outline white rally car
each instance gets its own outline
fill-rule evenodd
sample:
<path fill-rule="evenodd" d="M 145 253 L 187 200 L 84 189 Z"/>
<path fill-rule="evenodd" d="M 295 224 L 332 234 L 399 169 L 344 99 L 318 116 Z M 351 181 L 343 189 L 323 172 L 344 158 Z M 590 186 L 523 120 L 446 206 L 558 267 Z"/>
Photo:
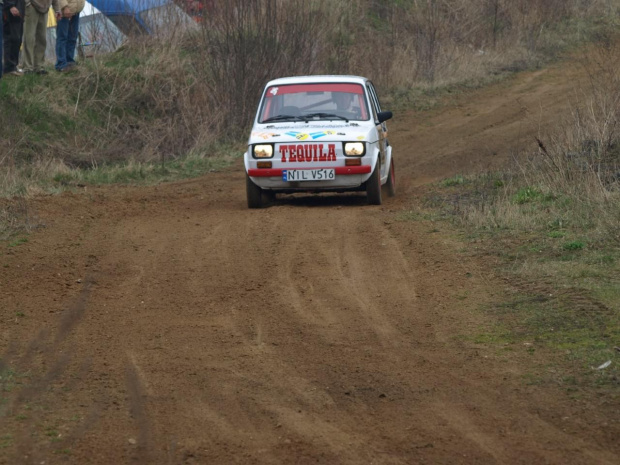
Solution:
<path fill-rule="evenodd" d="M 244 158 L 246 173 L 247 202 L 249 208 L 260 208 L 278 193 L 365 191 L 369 204 L 382 204 L 382 185 L 388 195 L 393 196 L 395 192 L 395 180 L 392 148 L 388 142 L 386 121 L 392 117 L 392 112 L 382 110 L 373 84 L 366 78 L 355 76 L 303 76 L 277 79 L 267 83 L 260 102 Z"/>

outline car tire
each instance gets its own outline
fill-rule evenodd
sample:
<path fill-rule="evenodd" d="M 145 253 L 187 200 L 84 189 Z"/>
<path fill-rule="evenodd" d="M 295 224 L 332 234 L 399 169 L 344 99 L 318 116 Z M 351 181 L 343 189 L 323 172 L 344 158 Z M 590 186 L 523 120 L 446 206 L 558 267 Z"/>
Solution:
<path fill-rule="evenodd" d="M 273 203 L 276 199 L 276 194 L 271 190 L 262 190 L 263 200 L 263 204 L 268 204 Z"/>
<path fill-rule="evenodd" d="M 263 205 L 263 196 L 262 189 L 253 182 L 246 173 L 246 188 L 247 202 L 248 208 L 252 209 L 261 208 Z"/>
<path fill-rule="evenodd" d="M 394 197 L 396 195 L 395 172 L 393 158 L 390 163 L 390 167 L 388 175 L 388 179 L 385 185 L 386 194 L 390 197 Z"/>
<path fill-rule="evenodd" d="M 366 182 L 366 186 L 367 202 L 371 205 L 382 205 L 381 180 L 380 174 L 381 166 L 380 159 L 378 159 L 374 170 L 370 177 Z"/>

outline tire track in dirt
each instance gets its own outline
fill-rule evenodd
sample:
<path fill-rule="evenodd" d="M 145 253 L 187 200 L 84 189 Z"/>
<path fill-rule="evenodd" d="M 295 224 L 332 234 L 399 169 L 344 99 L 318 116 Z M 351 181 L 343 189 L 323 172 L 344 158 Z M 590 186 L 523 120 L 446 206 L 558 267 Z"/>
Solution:
<path fill-rule="evenodd" d="M 307 378 L 298 374 L 294 366 L 286 365 L 283 369 L 276 370 L 269 364 L 255 375 L 248 373 L 248 367 L 242 365 L 241 369 L 229 374 L 233 379 L 228 382 L 235 385 L 241 381 L 252 385 L 269 393 L 265 401 L 273 397 L 273 392 L 280 392 L 280 398 L 289 399 L 292 405 L 302 405 L 307 404 L 311 407 L 317 408 L 329 403 L 330 396 L 324 389 L 320 389 L 312 395 L 309 402 L 307 392 L 311 383 Z M 238 289 L 238 280 L 246 284 L 251 281 L 251 276 L 256 276 L 255 262 L 252 258 L 252 253 L 244 255 L 243 260 L 245 266 L 224 266 L 222 262 L 229 255 L 227 251 L 234 250 L 238 243 L 227 245 L 218 242 L 217 250 L 210 249 L 211 265 L 207 274 L 217 274 L 220 294 L 224 290 L 231 306 L 230 318 L 233 322 L 228 325 L 227 329 L 243 336 L 244 331 L 237 330 L 248 325 L 248 312 L 253 310 L 245 308 L 243 302 L 247 300 L 247 296 L 241 295 L 241 301 L 235 302 L 235 289 Z M 236 395 L 231 399 L 218 397 L 218 406 L 231 404 L 228 408 L 238 410 L 234 420 L 238 426 L 241 421 L 244 431 L 252 431 L 256 434 L 256 428 L 252 429 L 251 425 L 239 420 L 244 417 L 239 412 L 246 412 L 251 409 L 246 405 L 235 407 L 238 402 Z M 241 229 L 231 219 L 231 229 L 238 233 L 233 235 L 228 230 L 220 237 L 233 238 L 235 242 L 244 242 L 248 240 L 248 233 L 239 233 Z M 257 349 L 250 331 L 246 333 L 244 348 L 239 349 L 239 358 L 248 357 L 244 350 L 250 349 L 253 353 Z M 270 296 L 270 290 L 251 289 L 251 294 L 260 294 L 254 300 L 265 303 L 273 300 Z M 195 249 L 192 253 L 185 252 L 184 267 L 189 270 L 195 270 L 195 265 L 188 257 L 203 258 Z M 323 329 L 308 328 L 308 338 L 317 338 L 324 339 Z M 276 305 L 277 310 L 281 311 L 287 308 L 286 300 Z M 310 423 L 322 422 L 321 418 L 317 415 L 312 415 Z M 169 264 L 175 262 L 168 257 L 163 256 L 162 264 Z M 298 248 L 297 243 L 293 242 L 290 248 L 294 253 Z M 280 380 L 296 380 L 293 384 L 283 384 Z M 266 317 L 271 322 L 267 326 L 277 326 L 272 318 Z M 211 282 L 216 276 L 206 278 L 201 282 Z M 353 346 L 358 340 L 348 341 L 348 346 Z M 149 224 L 151 228 L 156 222 L 149 218 Z M 300 325 L 294 321 L 290 326 L 296 328 Z M 353 327 L 352 333 L 357 334 L 357 328 Z M 281 356 L 278 366 L 284 364 Z M 261 234 L 270 232 L 263 230 L 259 228 Z M 178 285 L 181 281 L 175 278 L 174 282 Z M 304 430 L 299 422 L 297 429 Z M 286 317 L 291 317 L 290 313 L 285 313 Z M 368 328 L 363 332 L 371 332 Z M 291 400 L 291 392 L 295 394 Z M 310 432 L 317 428 L 309 428 Z M 258 265 L 263 262 L 262 257 Z M 181 292 L 186 296 L 188 292 Z M 230 271 L 234 276 L 228 275 Z M 342 217 L 335 220 L 341 221 Z M 287 410 L 293 410 L 292 406 Z"/>
<path fill-rule="evenodd" d="M 301 311 L 312 324 L 324 327 L 323 335 L 334 333 L 333 341 L 342 340 L 341 328 L 353 326 L 357 320 L 365 321 L 369 333 L 373 333 L 380 343 L 389 343 L 395 331 L 376 303 L 381 297 L 380 290 L 376 284 L 376 276 L 381 274 L 382 270 L 377 267 L 375 247 L 382 247 L 375 241 L 368 242 L 361 239 L 368 233 L 363 214 L 346 215 L 340 210 L 333 212 L 328 210 L 316 213 L 319 218 L 310 220 L 318 225 L 309 224 L 308 220 L 300 219 L 302 228 L 312 228 L 313 234 L 318 240 L 304 243 L 298 239 L 292 239 L 292 243 L 281 249 L 280 253 L 286 255 L 286 269 L 279 280 L 281 286 L 293 294 L 292 300 L 296 303 L 297 312 Z M 295 236 L 295 231 L 289 229 L 287 233 L 282 223 L 277 228 L 286 235 Z M 360 258 L 359 250 L 368 252 Z M 346 232 L 341 231 L 344 226 Z M 359 229 L 364 231 L 361 235 Z"/>

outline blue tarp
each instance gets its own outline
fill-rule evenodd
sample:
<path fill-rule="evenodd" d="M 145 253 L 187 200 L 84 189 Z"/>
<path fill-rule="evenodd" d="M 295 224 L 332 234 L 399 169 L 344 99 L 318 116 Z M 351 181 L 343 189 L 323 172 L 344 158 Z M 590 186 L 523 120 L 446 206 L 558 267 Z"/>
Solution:
<path fill-rule="evenodd" d="M 91 3 L 106 15 L 130 15 L 155 8 L 172 3 L 174 3 L 170 0 L 92 0 Z"/>
<path fill-rule="evenodd" d="M 138 34 L 147 34 L 156 35 L 167 34 L 179 30 L 186 30 L 191 27 L 196 27 L 195 22 L 180 8 L 172 0 L 92 0 L 91 3 L 113 22 L 127 36 Z"/>

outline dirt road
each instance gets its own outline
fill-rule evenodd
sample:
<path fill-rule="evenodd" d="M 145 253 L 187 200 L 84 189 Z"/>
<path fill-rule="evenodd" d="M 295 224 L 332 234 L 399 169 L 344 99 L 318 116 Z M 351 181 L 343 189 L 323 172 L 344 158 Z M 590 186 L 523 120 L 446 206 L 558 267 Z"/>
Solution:
<path fill-rule="evenodd" d="M 618 413 L 603 409 L 596 399 L 574 401 L 557 387 L 528 385 L 524 380 L 530 369 L 526 351 L 499 357 L 494 349 L 473 343 L 471 336 L 486 326 L 480 308 L 499 299 L 504 285 L 486 264 L 459 253 L 460 245 L 427 223 L 398 220 L 419 201 L 418 193 L 428 181 L 454 174 L 495 167 L 509 161 L 512 149 L 531 143 L 538 128 L 552 122 L 563 113 L 578 71 L 566 65 L 522 75 L 502 84 L 458 98 L 448 106 L 425 113 L 397 114 L 389 129 L 397 160 L 398 196 L 375 208 L 356 195 L 288 197 L 263 210 L 246 209 L 242 164 L 195 180 L 146 188 L 84 188 L 80 192 L 34 199 L 28 207 L 42 226 L 21 246 L 0 245 L 0 352 L 5 370 L 5 402 L 0 408 L 0 464 L 123 464 L 279 464 L 550 463 L 565 464 L 620 463 Z"/>

